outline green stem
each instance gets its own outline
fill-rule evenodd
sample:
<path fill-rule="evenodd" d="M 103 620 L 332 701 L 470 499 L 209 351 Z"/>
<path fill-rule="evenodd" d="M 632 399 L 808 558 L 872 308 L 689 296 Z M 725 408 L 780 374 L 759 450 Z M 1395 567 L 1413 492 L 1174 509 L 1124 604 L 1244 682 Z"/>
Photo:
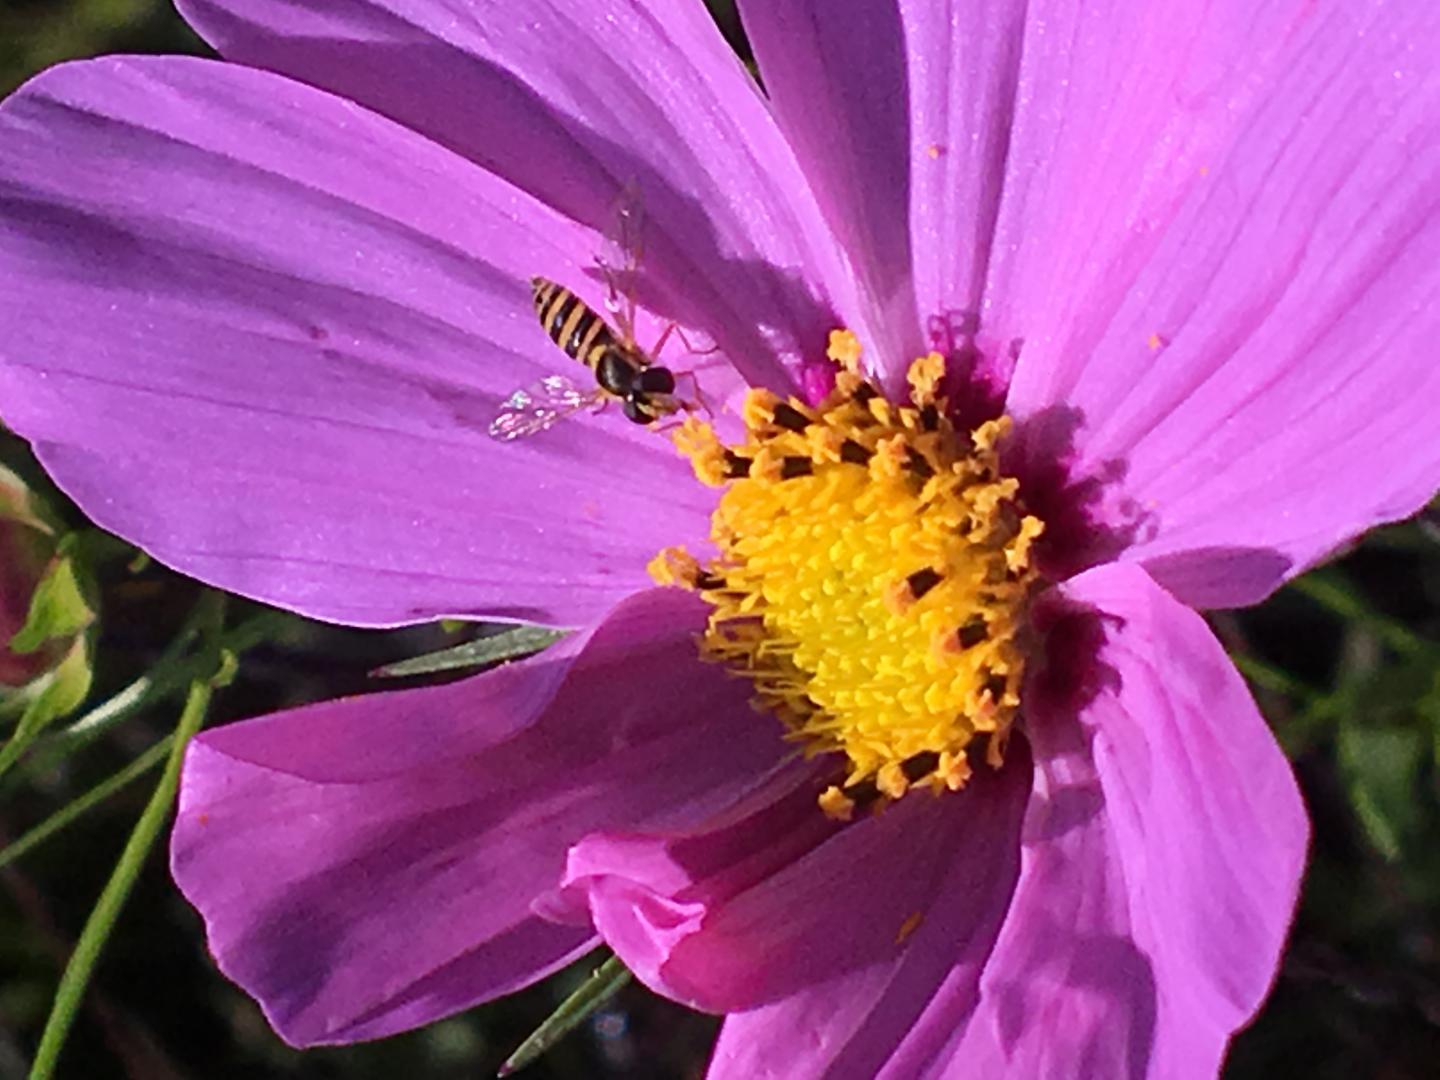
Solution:
<path fill-rule="evenodd" d="M 1245 676 L 1257 687 L 1290 697 L 1299 704 L 1307 706 L 1324 695 L 1281 668 L 1248 654 L 1232 651 L 1231 659 Z"/>
<path fill-rule="evenodd" d="M 0 851 L 0 870 L 65 828 L 90 809 L 102 802 L 165 759 L 173 741 L 174 735 L 167 735 L 119 771 L 97 785 L 85 794 L 69 803 Z"/>
<path fill-rule="evenodd" d="M 496 1077 L 507 1077 L 533 1063 L 563 1037 L 601 1008 L 610 998 L 631 981 L 632 976 L 618 957 L 612 955 L 537 1028 L 499 1068 Z"/>
<path fill-rule="evenodd" d="M 49 1014 L 30 1074 L 30 1080 L 47 1080 L 54 1076 L 60 1054 L 101 951 L 138 876 L 166 820 L 176 793 L 183 750 L 203 722 L 213 690 L 207 678 L 192 681 L 163 774 L 130 837 L 110 878 L 89 917 L 59 983 L 54 1004 Z"/>
<path fill-rule="evenodd" d="M 167 649 L 166 654 L 149 675 L 142 676 L 68 726 L 41 740 L 30 752 L 29 761 L 42 770 L 88 743 L 144 708 L 170 696 L 197 678 L 208 677 L 214 670 L 214 655 L 205 650 L 182 661 L 178 660 L 179 653 L 194 635 L 195 627 L 188 626 Z M 250 619 L 217 638 L 216 649 L 237 655 L 273 637 L 290 619 L 282 612 L 267 612 Z"/>

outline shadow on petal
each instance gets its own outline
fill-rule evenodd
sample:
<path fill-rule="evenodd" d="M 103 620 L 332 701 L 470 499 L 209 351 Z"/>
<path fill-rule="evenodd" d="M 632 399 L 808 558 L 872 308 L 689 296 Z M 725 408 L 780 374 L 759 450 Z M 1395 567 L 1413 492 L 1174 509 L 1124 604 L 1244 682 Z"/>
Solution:
<path fill-rule="evenodd" d="M 627 600 L 595 631 L 573 635 L 545 654 L 442 686 L 348 698 L 219 728 L 201 735 L 188 750 L 171 853 L 176 882 L 205 918 L 209 945 L 223 971 L 258 999 L 281 1036 L 298 1045 L 357 1041 L 405 1030 L 523 986 L 568 962 L 593 943 L 594 932 L 584 919 L 560 925 L 534 904 L 559 882 L 567 849 L 589 832 L 618 828 L 685 829 L 739 802 L 774 769 L 784 750 L 776 724 L 747 707 L 748 686 L 695 656 L 693 636 L 705 618 L 700 600 L 678 590 L 655 589 Z"/>
<path fill-rule="evenodd" d="M 1277 550 L 1257 548 L 1216 546 L 1179 551 L 1143 559 L 1143 565 L 1151 577 L 1173 594 L 1183 597 L 1190 606 L 1207 609 L 1248 606 L 1280 587 L 1294 570 L 1293 559 Z"/>
<path fill-rule="evenodd" d="M 780 362 L 822 349 L 826 332 L 839 323 L 824 294 L 847 284 L 837 259 L 823 255 L 824 239 L 807 247 L 800 238 L 820 227 L 808 195 L 778 137 L 743 125 L 748 99 L 717 101 L 699 95 L 716 91 L 689 69 L 646 89 L 635 85 L 649 68 L 710 62 L 678 45 L 682 15 L 643 63 L 625 64 L 622 54 L 657 31 L 650 25 L 592 28 L 583 80 L 550 64 L 527 33 L 510 26 L 481 26 L 481 14 L 453 17 L 343 7 L 308 27 L 268 28 L 269 14 L 237 14 L 209 2 L 195 2 L 192 13 L 228 58 L 281 72 L 353 99 L 449 148 L 603 236 L 613 230 L 617 196 L 629 185 L 639 189 L 648 222 L 637 300 L 661 321 L 674 321 L 712 337 L 746 381 L 785 392 L 792 379 Z M 535 38 L 554 37 L 556 50 L 582 30 L 542 4 L 533 12 Z M 676 126 L 676 99 L 688 94 L 689 116 L 708 114 L 707 145 L 693 145 L 691 132 Z M 711 80 L 734 77 L 733 57 L 718 53 L 723 69 L 704 72 Z M 722 172 L 712 167 L 716 152 L 733 153 L 736 167 Z M 737 96 L 751 89 L 740 74 L 730 91 Z M 576 262 L 585 265 L 599 252 L 575 252 Z M 564 281 L 580 292 L 589 282 Z"/>
<path fill-rule="evenodd" d="M 1202 619 L 1132 564 L 1092 569 L 1066 583 L 1042 608 L 1089 656 L 1100 673 L 1028 699 L 1025 731 L 1036 753 L 1035 790 L 1027 815 L 1021 878 L 985 975 L 983 999 L 997 1008 L 991 1024 L 970 1023 L 956 1054 L 979 1075 L 1044 1075 L 1060 1062 L 1086 1076 L 1210 1075 L 1218 1071 L 1230 1036 L 1254 1014 L 1272 981 L 1298 891 L 1307 837 L 1305 814 L 1290 769 L 1237 672 Z"/>

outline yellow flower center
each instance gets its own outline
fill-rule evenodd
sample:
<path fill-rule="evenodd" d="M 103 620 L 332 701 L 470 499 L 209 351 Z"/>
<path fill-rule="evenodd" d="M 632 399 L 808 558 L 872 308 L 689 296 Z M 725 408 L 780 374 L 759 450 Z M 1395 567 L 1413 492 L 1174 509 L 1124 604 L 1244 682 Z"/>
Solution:
<path fill-rule="evenodd" d="M 898 798 L 914 786 L 956 791 L 966 783 L 976 736 L 988 735 L 987 760 L 998 767 L 1018 703 L 1024 671 L 1024 605 L 1035 578 L 1029 548 L 1044 526 L 1019 504 L 1017 482 L 1000 474 L 997 445 L 1010 429 L 1008 417 L 985 423 L 969 433 L 955 431 L 936 392 L 945 367 L 938 353 L 917 360 L 910 369 L 911 404 L 896 407 L 858 373 L 859 342 L 847 331 L 835 332 L 828 352 L 841 366 L 834 390 L 816 407 L 753 389 L 744 405 L 745 440 L 726 448 L 708 423 L 689 417 L 674 436 L 702 483 L 725 488 L 711 520 L 717 557 L 703 565 L 682 549 L 666 549 L 649 566 L 657 582 L 693 588 L 713 606 L 700 648 L 704 658 L 724 663 L 754 682 L 757 704 L 776 715 L 807 755 L 842 752 L 848 760 L 844 780 L 821 795 L 820 806 L 831 816 L 847 820 L 857 804 Z"/>

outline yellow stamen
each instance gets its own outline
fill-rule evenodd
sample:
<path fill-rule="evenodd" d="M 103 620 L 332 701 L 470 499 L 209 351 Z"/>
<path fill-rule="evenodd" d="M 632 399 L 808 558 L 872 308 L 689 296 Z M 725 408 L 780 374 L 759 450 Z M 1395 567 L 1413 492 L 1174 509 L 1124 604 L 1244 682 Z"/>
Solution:
<path fill-rule="evenodd" d="M 823 792 L 818 801 L 821 810 L 829 817 L 838 821 L 847 821 L 851 820 L 855 806 L 855 801 L 845 795 L 840 787 L 832 785 Z"/>
<path fill-rule="evenodd" d="M 725 448 L 709 425 L 692 416 L 686 418 L 673 437 L 675 444 L 690 460 L 698 478 L 708 486 L 720 487 L 726 479 L 724 464 Z"/>
<path fill-rule="evenodd" d="M 1010 429 L 1008 417 L 988 422 L 965 435 L 956 432 L 938 395 L 945 365 L 938 353 L 918 359 L 909 371 L 910 404 L 892 404 L 859 375 L 859 342 L 846 330 L 832 333 L 829 353 L 843 368 L 830 395 L 815 407 L 756 389 L 744 401 L 745 441 L 727 449 L 707 424 L 691 416 L 673 437 L 703 483 L 725 488 L 712 517 L 711 538 L 720 554 L 705 567 L 680 548 L 661 553 L 649 568 L 657 583 L 695 589 L 713 606 L 700 651 L 753 681 L 757 704 L 776 715 L 808 756 L 837 752 L 846 758 L 843 781 L 819 797 L 826 815 L 848 821 L 857 806 L 901 798 L 916 786 L 939 792 L 962 789 L 972 772 L 967 749 L 982 732 L 987 762 L 1000 765 L 1007 735 L 1021 701 L 1025 604 L 1035 580 L 1030 551 L 1044 524 L 1023 510 L 1016 481 L 1000 474 L 998 447 Z"/>
<path fill-rule="evenodd" d="M 656 583 L 663 586 L 677 586 L 693 588 L 702 574 L 702 568 L 699 562 L 682 547 L 673 547 L 664 550 L 655 556 L 647 566 L 647 571 Z"/>
<path fill-rule="evenodd" d="M 915 361 L 910 368 L 907 377 L 915 403 L 922 405 L 935 401 L 937 391 L 945 373 L 945 360 L 939 352 L 933 352 Z"/>
<path fill-rule="evenodd" d="M 839 329 L 830 332 L 826 355 L 846 372 L 857 373 L 862 347 L 857 336 L 849 330 Z"/>

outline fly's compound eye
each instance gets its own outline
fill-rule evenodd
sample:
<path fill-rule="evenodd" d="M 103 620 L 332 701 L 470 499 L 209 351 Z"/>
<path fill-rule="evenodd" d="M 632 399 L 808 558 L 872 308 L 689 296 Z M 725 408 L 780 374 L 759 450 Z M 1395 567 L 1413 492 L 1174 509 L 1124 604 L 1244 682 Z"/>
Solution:
<path fill-rule="evenodd" d="M 653 420 L 654 416 L 645 400 L 638 396 L 632 395 L 625 398 L 623 404 L 624 415 L 630 420 L 638 424 L 648 424 Z"/>

